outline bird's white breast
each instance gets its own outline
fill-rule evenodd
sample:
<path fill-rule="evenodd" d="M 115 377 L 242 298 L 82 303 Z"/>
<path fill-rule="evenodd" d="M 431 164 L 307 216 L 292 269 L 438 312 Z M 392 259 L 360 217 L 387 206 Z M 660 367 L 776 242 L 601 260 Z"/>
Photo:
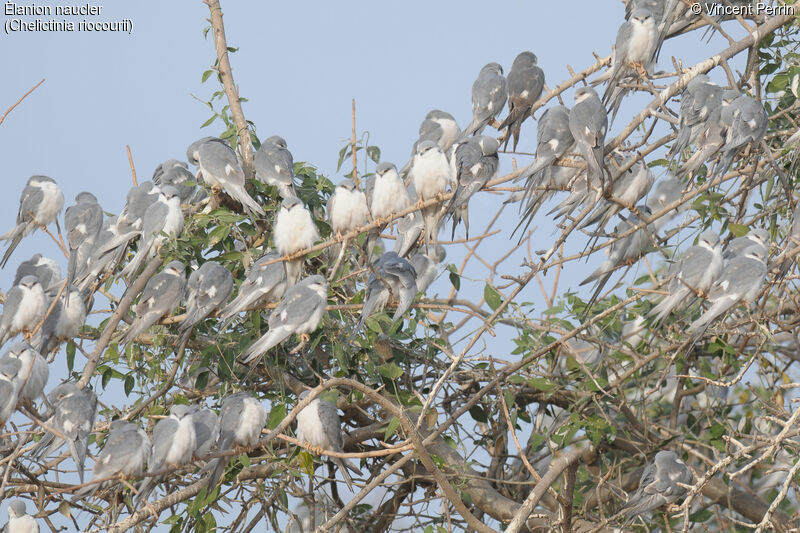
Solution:
<path fill-rule="evenodd" d="M 402 181 L 396 173 L 392 173 L 387 175 L 377 177 L 375 183 L 371 208 L 372 216 L 378 218 L 382 218 L 405 209 L 408 205 L 408 196 Z"/>
<path fill-rule="evenodd" d="M 195 447 L 196 437 L 193 423 L 190 416 L 186 416 L 179 420 L 179 425 L 173 437 L 170 448 L 165 457 L 165 463 L 174 465 L 183 464 L 190 460 Z"/>
<path fill-rule="evenodd" d="M 330 213 L 332 229 L 335 231 L 344 232 L 365 224 L 368 219 L 368 212 L 366 204 L 366 199 L 363 192 L 359 191 L 351 191 L 339 187 L 336 191 L 336 197 L 334 205 L 335 209 Z"/>
<path fill-rule="evenodd" d="M 318 409 L 320 401 L 316 398 L 297 415 L 297 438 L 302 442 L 307 442 L 313 445 L 325 448 L 328 444 L 328 439 L 319 414 Z"/>
<path fill-rule="evenodd" d="M 312 246 L 318 237 L 318 233 L 309 213 L 302 205 L 297 205 L 289 210 L 283 209 L 278 214 L 274 236 L 276 247 L 281 254 L 289 254 Z"/>
<path fill-rule="evenodd" d="M 441 152 L 432 149 L 422 155 L 415 155 L 414 166 L 412 170 L 415 188 L 417 193 L 422 200 L 427 200 L 440 193 L 444 193 L 450 180 L 450 166 L 445 155 Z"/>

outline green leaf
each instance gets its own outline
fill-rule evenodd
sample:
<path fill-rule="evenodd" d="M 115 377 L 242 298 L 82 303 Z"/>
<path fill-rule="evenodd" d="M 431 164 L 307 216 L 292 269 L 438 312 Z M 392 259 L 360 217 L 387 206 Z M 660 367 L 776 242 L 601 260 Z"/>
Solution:
<path fill-rule="evenodd" d="M 203 83 L 210 77 L 213 72 L 212 68 L 203 72 L 201 80 Z"/>
<path fill-rule="evenodd" d="M 101 381 L 103 389 L 105 389 L 110 380 L 113 376 L 113 369 L 110 367 L 106 367 L 102 374 L 102 377 Z"/>
<path fill-rule="evenodd" d="M 749 232 L 750 228 L 749 226 L 742 224 L 729 223 L 728 228 L 732 234 L 736 237 L 740 237 L 745 235 Z"/>
<path fill-rule="evenodd" d="M 494 311 L 502 304 L 503 299 L 501 294 L 493 287 L 487 283 L 484 288 L 484 297 L 486 301 L 490 308 Z"/>
<path fill-rule="evenodd" d="M 399 418 L 393 417 L 390 421 L 385 431 L 384 437 L 384 441 L 388 441 L 388 440 L 396 431 L 400 424 Z"/>
<path fill-rule="evenodd" d="M 545 392 L 549 392 L 556 389 L 556 384 L 549 380 L 545 378 L 532 378 L 526 381 L 530 386 L 538 390 Z"/>
<path fill-rule="evenodd" d="M 213 229 L 209 234 L 207 240 L 207 246 L 212 247 L 224 239 L 229 235 L 231 230 L 231 226 L 227 225 L 221 225 Z"/>
<path fill-rule="evenodd" d="M 713 516 L 713 512 L 708 509 L 702 509 L 698 511 L 691 514 L 689 518 L 691 522 L 696 523 L 701 523 L 706 521 Z"/>
<path fill-rule="evenodd" d="M 368 146 L 366 149 L 367 154 L 376 164 L 380 162 L 381 151 L 379 147 L 375 146 Z"/>
<path fill-rule="evenodd" d="M 452 285 L 455 289 L 456 291 L 460 290 L 460 277 L 457 273 L 453 272 L 449 272 L 449 279 Z"/>
<path fill-rule="evenodd" d="M 135 380 L 133 375 L 131 374 L 130 374 L 125 377 L 124 384 L 124 391 L 126 396 L 129 396 L 133 389 L 135 384 Z"/>
<path fill-rule="evenodd" d="M 219 116 L 220 115 L 215 114 L 212 116 L 207 120 L 199 127 L 203 128 L 206 127 L 213 123 Z"/>
<path fill-rule="evenodd" d="M 249 467 L 251 463 L 250 458 L 247 454 L 241 454 L 238 459 L 239 463 L 241 464 L 243 468 L 247 468 Z"/>
<path fill-rule="evenodd" d="M 74 365 L 76 350 L 76 346 L 74 341 L 70 340 L 66 346 L 66 350 L 67 366 L 69 371 L 72 372 Z"/>
<path fill-rule="evenodd" d="M 287 412 L 284 404 L 279 403 L 274 405 L 270 411 L 266 427 L 271 430 L 275 428 L 286 416 Z"/>
<path fill-rule="evenodd" d="M 392 380 L 397 379 L 404 374 L 404 370 L 397 365 L 397 364 L 393 362 L 378 366 L 377 369 L 380 375 L 387 379 Z"/>
<path fill-rule="evenodd" d="M 468 410 L 471 416 L 476 422 L 484 423 L 488 422 L 488 418 L 483 408 L 478 405 L 474 405 Z"/>

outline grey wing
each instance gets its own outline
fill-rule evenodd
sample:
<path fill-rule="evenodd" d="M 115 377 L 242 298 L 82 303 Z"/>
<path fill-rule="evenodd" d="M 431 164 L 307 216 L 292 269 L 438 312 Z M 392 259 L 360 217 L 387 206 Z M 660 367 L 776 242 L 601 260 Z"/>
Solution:
<path fill-rule="evenodd" d="M 155 472 L 162 469 L 165 463 L 166 457 L 172 444 L 175 434 L 179 427 L 179 422 L 172 418 L 166 418 L 161 420 L 155 425 L 152 435 L 152 452 L 148 466 L 148 472 Z"/>
<path fill-rule="evenodd" d="M 38 209 L 44 200 L 44 192 L 40 187 L 26 186 L 23 191 L 16 223 L 21 224 L 29 222 L 33 222 L 32 214 L 36 213 Z"/>
<path fill-rule="evenodd" d="M 143 218 L 143 233 L 146 239 L 159 234 L 163 228 L 169 211 L 169 206 L 162 202 L 156 202 L 148 207 Z"/>
<path fill-rule="evenodd" d="M 375 184 L 376 182 L 376 178 L 374 174 L 367 178 L 366 185 L 365 193 L 368 207 L 371 211 Z"/>
<path fill-rule="evenodd" d="M 230 184 L 243 186 L 245 181 L 245 177 L 235 153 L 231 148 L 221 142 L 207 142 L 200 145 L 198 149 L 201 156 L 200 161 L 204 170 L 208 171 L 218 181 L 222 184 Z"/>
<path fill-rule="evenodd" d="M 341 423 L 336 405 L 330 401 L 320 400 L 318 408 L 319 416 L 325 430 L 326 435 L 331 446 L 331 450 L 337 452 L 342 452 L 343 438 L 341 428 Z"/>
<path fill-rule="evenodd" d="M 306 322 L 313 314 L 316 307 L 319 303 L 318 295 L 312 290 L 306 287 L 295 285 L 296 289 L 286 295 L 269 317 L 269 326 L 271 330 L 275 329 L 281 326 L 298 326 Z"/>

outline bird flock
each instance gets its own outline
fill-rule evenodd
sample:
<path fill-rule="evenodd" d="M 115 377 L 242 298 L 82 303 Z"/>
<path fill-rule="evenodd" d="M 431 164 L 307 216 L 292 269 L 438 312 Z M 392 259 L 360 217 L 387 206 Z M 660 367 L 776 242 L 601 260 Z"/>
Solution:
<path fill-rule="evenodd" d="M 93 482 L 84 483 L 84 466 L 96 420 L 98 399 L 92 389 L 68 380 L 45 394 L 49 373 L 48 360 L 63 343 L 79 336 L 96 293 L 109 279 L 121 279 L 130 287 L 169 241 L 180 237 L 192 215 L 226 196 L 254 222 L 263 223 L 272 210 L 272 233 L 242 280 L 213 258 L 190 266 L 173 259 L 147 281 L 114 341 L 123 349 L 184 307 L 183 317 L 174 328 L 184 347 L 196 326 L 210 320 L 223 332 L 244 314 L 270 307 L 267 331 L 242 351 L 239 362 L 256 366 L 268 352 L 297 335 L 301 343 L 286 348 L 297 354 L 321 324 L 331 297 L 324 272 L 311 272 L 304 252 L 321 240 L 314 212 L 298 197 L 292 156 L 282 136 L 266 138 L 254 156 L 255 178 L 281 199 L 278 207 L 253 198 L 238 154 L 222 139 L 206 136 L 187 147 L 187 163 L 170 159 L 157 167 L 151 180 L 132 187 L 118 216 L 106 216 L 95 195 L 82 191 L 64 212 L 63 225 L 68 263 L 64 280 L 58 262 L 38 254 L 18 265 L 13 286 L 6 293 L 0 325 L 0 346 L 19 337 L 0 360 L 0 427 L 18 410 L 30 415 L 42 412 L 42 436 L 28 458 L 37 462 L 53 456 L 65 443 L 82 484 L 72 493 L 74 502 L 120 486 L 118 477 L 139 478 L 134 505 L 143 505 L 170 468 L 197 463 L 212 490 L 224 476 L 229 456 L 206 459 L 208 453 L 257 446 L 268 412 L 248 391 L 222 397 L 219 414 L 203 405 L 174 404 L 148 435 L 134 420 L 112 420 L 93 467 Z M 608 234 L 607 259 L 581 283 L 595 283 L 587 314 L 614 272 L 637 263 L 653 245 L 655 236 L 679 209 L 652 221 L 651 215 L 676 202 L 695 185 L 693 178 L 704 165 L 709 165 L 707 181 L 724 175 L 747 146 L 756 148 L 766 132 L 768 116 L 761 102 L 734 88 L 719 87 L 703 73 L 690 80 L 680 96 L 677 135 L 667 154 L 677 171 L 657 183 L 645 160 L 616 150 L 606 153 L 606 134 L 631 86 L 649 85 L 658 54 L 682 3 L 672 0 L 631 0 L 616 39 L 610 69 L 591 83 L 607 85 L 602 98 L 590 84 L 576 89 L 572 108 L 557 104 L 543 110 L 537 122 L 536 159 L 515 178 L 524 186 L 507 201 L 520 203 L 519 231 L 526 232 L 541 206 L 561 192 L 563 197 L 548 214 L 568 224 L 577 219 L 581 229 L 595 228 L 589 245 Z M 472 87 L 472 120 L 462 132 L 451 114 L 434 109 L 423 120 L 408 163 L 400 169 L 384 161 L 363 181 L 343 180 L 328 198 L 326 214 L 335 241 L 328 251 L 330 266 L 349 260 L 366 268 L 363 308 L 346 344 L 358 337 L 367 319 L 394 302 L 393 323 L 403 319 L 418 294 L 430 287 L 446 254 L 437 237 L 448 221 L 453 235 L 461 222 L 469 236 L 469 201 L 498 173 L 500 145 L 518 147 L 522 127 L 545 89 L 545 77 L 534 54 L 525 50 L 514 59 L 507 77 L 498 62 L 482 67 Z M 666 294 L 646 315 L 654 327 L 700 300 L 706 308 L 686 329 L 696 338 L 731 309 L 753 300 L 767 277 L 771 236 L 765 229 L 755 228 L 722 248 L 720 235 L 708 229 L 666 270 Z M 53 178 L 32 175 L 22 192 L 15 226 L 0 238 L 9 242 L 1 263 L 5 267 L 22 238 L 59 222 L 65 198 Z M 642 476 L 639 488 L 621 511 L 627 517 L 649 511 L 684 495 L 692 474 L 673 451 L 659 451 Z M 297 417 L 297 438 L 320 451 L 342 452 L 341 424 L 335 403 L 316 397 Z M 346 460 L 332 457 L 348 486 L 361 469 Z M 9 505 L 9 523 L 30 518 L 22 501 Z M 384 249 L 379 237 L 395 226 L 394 250 Z M 362 244 L 345 236 L 370 224 Z M 484 134 L 488 125 L 500 132 L 498 137 Z M 604 233 L 617 217 L 612 233 Z"/>

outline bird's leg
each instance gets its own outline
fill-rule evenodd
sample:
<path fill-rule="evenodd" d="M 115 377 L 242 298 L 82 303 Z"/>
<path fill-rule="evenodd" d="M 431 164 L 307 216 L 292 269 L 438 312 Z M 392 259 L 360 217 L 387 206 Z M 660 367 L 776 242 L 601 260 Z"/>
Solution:
<path fill-rule="evenodd" d="M 640 78 L 647 79 L 648 77 L 648 73 L 642 62 L 637 61 L 635 62 L 630 62 L 629 65 Z"/>
<path fill-rule="evenodd" d="M 335 238 L 336 238 L 337 242 L 341 243 L 344 239 L 343 235 L 340 230 L 337 230 Z"/>
<path fill-rule="evenodd" d="M 320 456 L 324 455 L 324 449 L 319 446 L 313 445 L 307 442 L 303 443 L 307 449 L 315 455 Z"/>
<path fill-rule="evenodd" d="M 310 340 L 310 336 L 308 334 L 304 333 L 299 335 L 301 342 L 295 348 L 294 347 L 290 353 L 290 355 L 294 355 L 298 353 Z"/>

